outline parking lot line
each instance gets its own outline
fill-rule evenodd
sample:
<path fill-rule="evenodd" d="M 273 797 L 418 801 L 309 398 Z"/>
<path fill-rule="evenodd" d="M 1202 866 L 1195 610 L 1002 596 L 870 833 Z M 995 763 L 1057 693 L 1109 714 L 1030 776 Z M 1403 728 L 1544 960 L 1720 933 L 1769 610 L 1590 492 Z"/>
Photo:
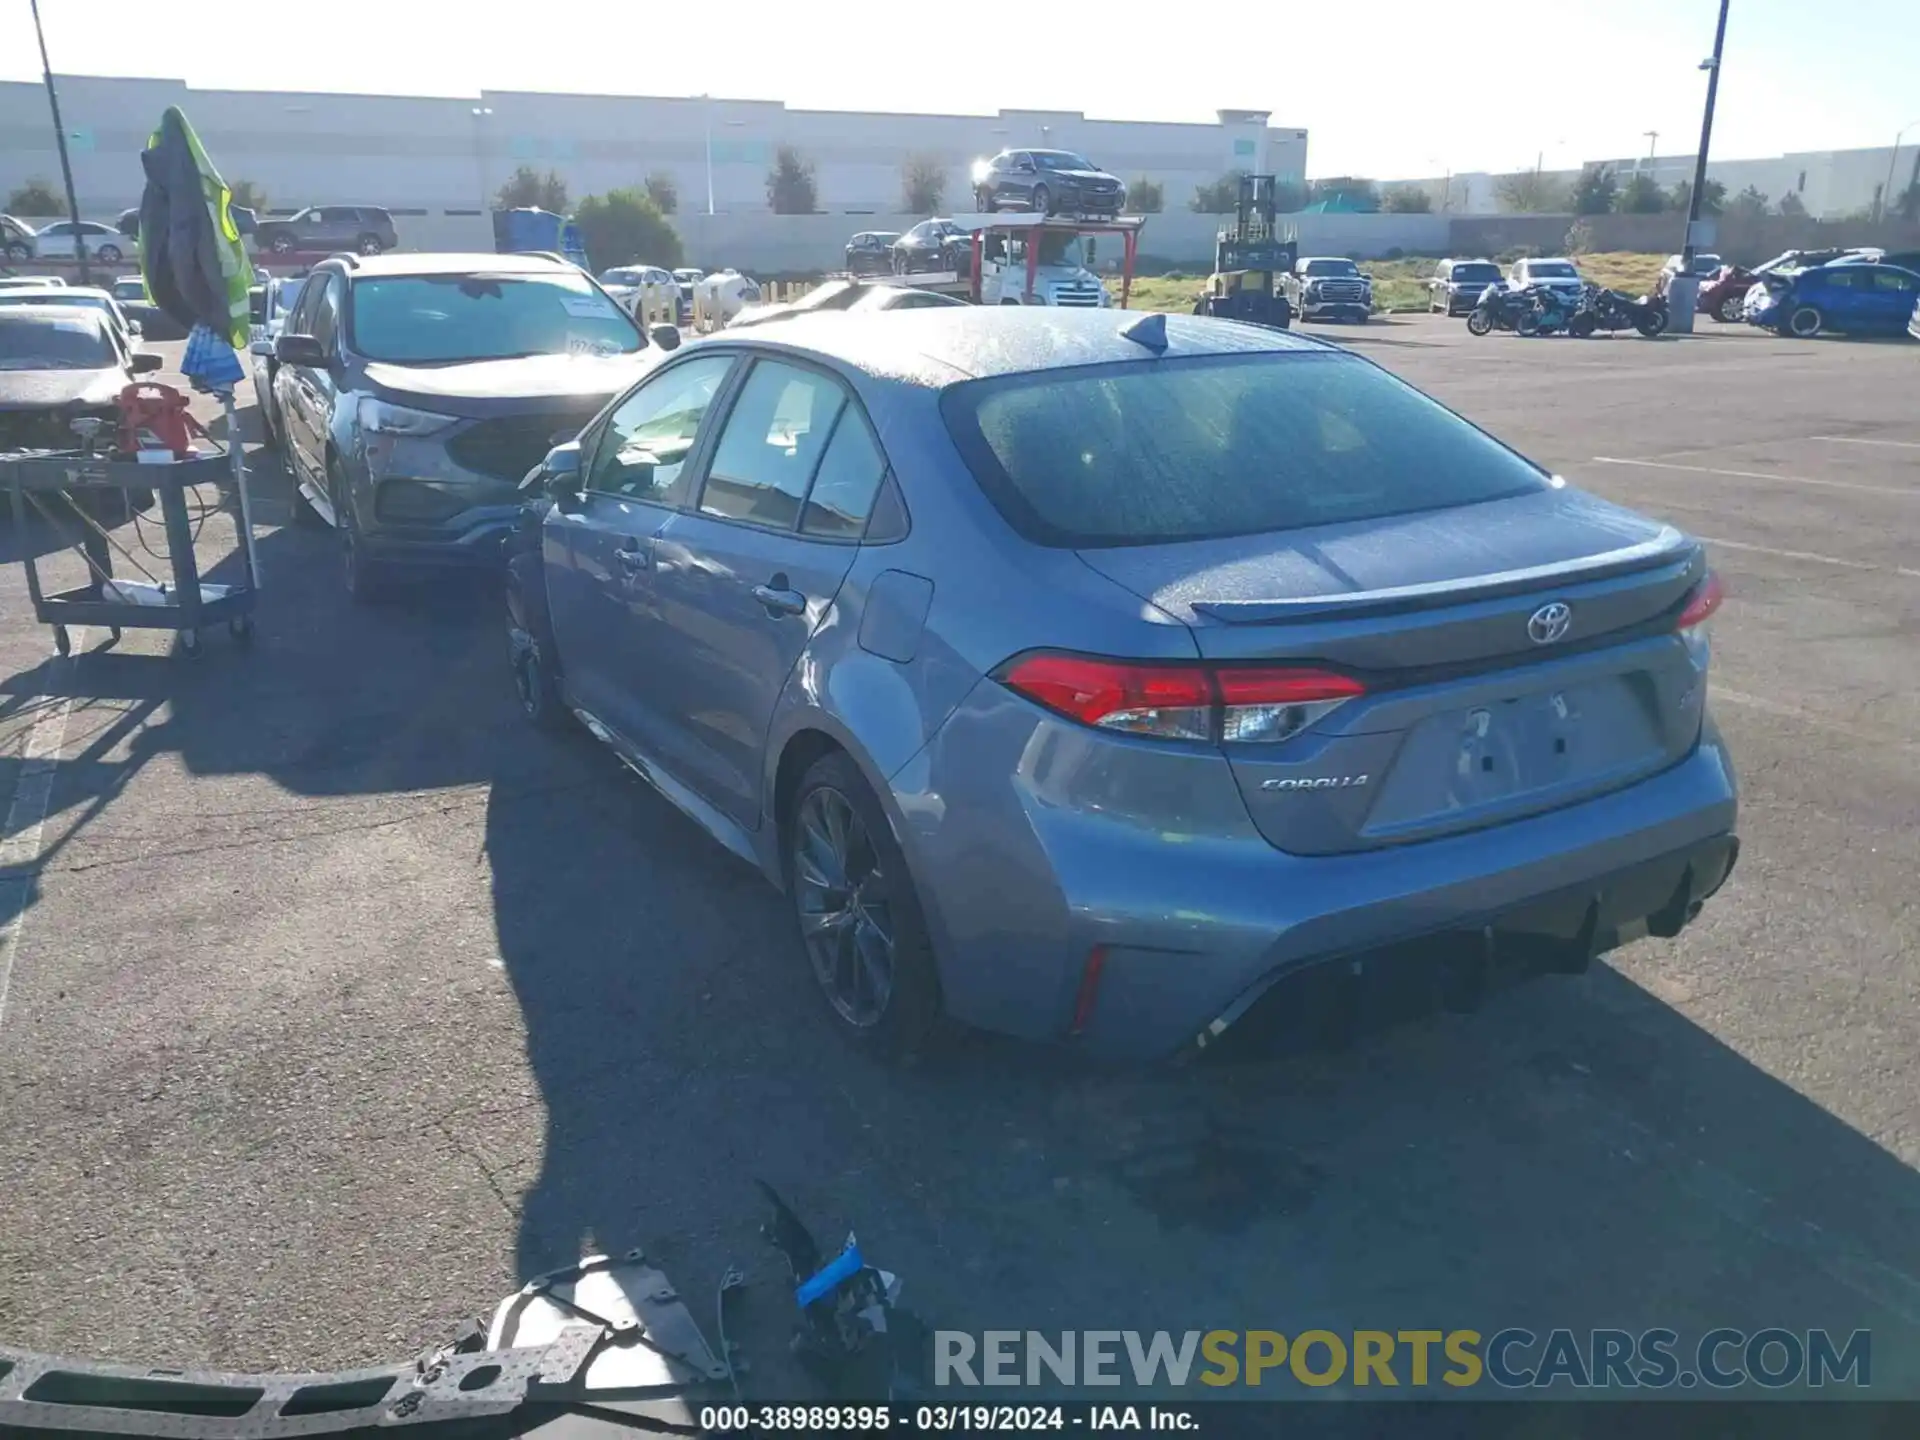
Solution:
<path fill-rule="evenodd" d="M 1920 570 L 1894 566 L 1884 566 L 1809 552 L 1766 546 L 1703 535 L 1698 535 L 1699 540 L 1708 545 L 1818 563 L 1855 570 L 1893 574 L 1909 578 L 1920 579 Z"/>
<path fill-rule="evenodd" d="M 1852 482 L 1758 472 L 1752 472 L 1615 457 L 1593 456 L 1593 463 L 1660 469 L 1725 477 L 1757 480 L 1907 497 L 1920 496 L 1920 491 L 1905 488 L 1868 485 Z"/>
<path fill-rule="evenodd" d="M 1833 443 L 1871 445 L 1901 448 L 1920 449 L 1920 442 L 1879 439 L 1860 437 L 1820 436 L 1809 436 L 1811 440 Z"/>
<path fill-rule="evenodd" d="M 25 738 L 20 769 L 0 836 L 0 1023 L 4 1023 L 13 965 L 34 881 L 32 868 L 39 856 L 41 833 L 71 707 L 71 697 L 55 699 L 33 722 Z M 76 647 L 84 647 L 86 630 L 76 627 L 71 636 Z M 75 664 L 70 658 L 54 662 L 61 672 Z"/>

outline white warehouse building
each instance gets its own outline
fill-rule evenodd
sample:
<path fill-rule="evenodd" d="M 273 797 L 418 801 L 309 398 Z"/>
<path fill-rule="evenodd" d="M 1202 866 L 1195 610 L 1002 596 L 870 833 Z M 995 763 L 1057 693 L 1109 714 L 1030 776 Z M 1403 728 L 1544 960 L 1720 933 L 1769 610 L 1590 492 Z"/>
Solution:
<path fill-rule="evenodd" d="M 383 205 L 399 216 L 472 215 L 486 208 L 501 182 L 521 164 L 559 171 L 575 198 L 638 183 L 661 171 L 676 180 L 682 213 L 706 210 L 709 192 L 718 213 L 766 212 L 766 175 L 778 146 L 791 145 L 814 165 L 821 212 L 893 214 L 902 209 L 903 168 L 910 159 L 929 159 L 947 171 L 946 208 L 967 209 L 971 162 L 1005 148 L 1045 147 L 1077 150 L 1130 183 L 1143 175 L 1163 185 L 1168 210 L 1184 210 L 1195 188 L 1235 168 L 1300 181 L 1306 173 L 1307 130 L 1273 126 L 1266 110 L 1219 110 L 1211 123 L 1170 123 L 1093 119 L 1077 112 L 1006 110 L 986 116 L 795 110 L 778 101 L 581 95 L 484 91 L 472 99 L 195 89 L 178 80 L 73 76 L 56 78 L 82 213 L 109 217 L 137 201 L 143 184 L 138 154 L 166 105 L 182 107 L 227 180 L 252 180 L 275 212 L 328 202 Z M 44 88 L 38 83 L 0 82 L 0 195 L 34 177 L 59 185 L 59 166 Z"/>

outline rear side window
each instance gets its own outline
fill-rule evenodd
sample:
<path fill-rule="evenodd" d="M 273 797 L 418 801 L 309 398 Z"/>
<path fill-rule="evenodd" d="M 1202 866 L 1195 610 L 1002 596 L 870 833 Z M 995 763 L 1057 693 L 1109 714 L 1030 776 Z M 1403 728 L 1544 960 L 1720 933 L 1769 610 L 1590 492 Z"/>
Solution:
<path fill-rule="evenodd" d="M 720 435 L 699 507 L 706 514 L 787 530 L 794 529 L 816 467 L 820 463 L 848 397 L 843 387 L 823 374 L 777 362 L 760 361 L 746 381 Z"/>
<path fill-rule="evenodd" d="M 1881 290 L 1900 292 L 1912 290 L 1915 285 L 1914 279 L 1894 269 L 1875 269 L 1873 276 L 1875 287 Z"/>
<path fill-rule="evenodd" d="M 947 389 L 940 402 L 949 430 L 989 498 L 1016 529 L 1039 544 L 1084 548 L 1158 543 L 1295 529 L 1475 503 L 1545 488 L 1549 481 L 1536 467 L 1443 407 L 1370 363 L 1343 354 L 1309 353 L 1128 362 L 967 382 Z"/>

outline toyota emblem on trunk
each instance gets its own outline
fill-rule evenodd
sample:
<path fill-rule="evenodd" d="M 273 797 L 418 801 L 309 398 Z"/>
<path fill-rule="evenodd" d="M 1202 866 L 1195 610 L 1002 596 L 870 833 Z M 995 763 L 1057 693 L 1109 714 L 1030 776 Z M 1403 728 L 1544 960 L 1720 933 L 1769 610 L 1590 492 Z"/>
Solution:
<path fill-rule="evenodd" d="M 1537 644 L 1544 645 L 1556 642 L 1565 637 L 1571 625 L 1571 611 L 1569 606 L 1562 602 L 1553 602 L 1538 609 L 1528 618 L 1527 631 L 1530 639 Z"/>

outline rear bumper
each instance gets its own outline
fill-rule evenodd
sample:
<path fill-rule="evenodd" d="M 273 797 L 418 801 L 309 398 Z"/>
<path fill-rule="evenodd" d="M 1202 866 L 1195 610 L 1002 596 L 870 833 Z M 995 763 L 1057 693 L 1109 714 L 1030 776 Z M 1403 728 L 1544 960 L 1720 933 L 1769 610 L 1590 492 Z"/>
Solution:
<path fill-rule="evenodd" d="M 1217 1037 L 1280 979 L 1311 967 L 1430 937 L 1494 933 L 1567 967 L 1643 933 L 1674 933 L 1724 879 L 1736 852 L 1737 786 L 1731 762 L 1710 719 L 1690 756 L 1657 776 L 1585 802 L 1461 835 L 1354 854 L 1306 858 L 1277 850 L 1254 830 L 1225 766 L 1194 762 L 1129 783 L 1063 723 L 1004 729 L 1015 784 L 980 790 L 983 748 L 999 763 L 999 728 L 964 705 L 919 762 L 894 777 L 894 799 L 934 940 L 949 1012 L 966 1022 L 1122 1059 L 1165 1058 Z M 1101 958 L 1090 1010 L 1081 1007 L 1083 981 L 1096 949 Z M 1177 833 L 1159 817 L 1167 792 L 1182 796 Z M 946 754 L 957 727 L 971 737 Z"/>

